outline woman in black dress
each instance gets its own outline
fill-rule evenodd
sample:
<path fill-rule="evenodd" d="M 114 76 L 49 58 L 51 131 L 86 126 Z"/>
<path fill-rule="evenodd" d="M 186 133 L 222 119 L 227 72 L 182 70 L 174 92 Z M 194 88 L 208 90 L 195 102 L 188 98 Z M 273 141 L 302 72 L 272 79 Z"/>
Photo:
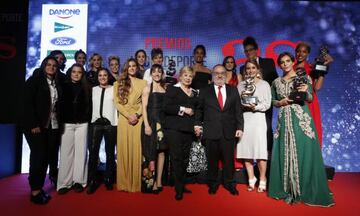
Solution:
<path fill-rule="evenodd" d="M 144 88 L 142 96 L 142 100 L 143 112 L 144 123 L 142 129 L 142 151 L 145 158 L 145 166 L 149 168 L 150 171 L 156 171 L 156 180 L 153 186 L 153 193 L 158 193 L 162 191 L 162 182 L 161 182 L 164 165 L 165 155 L 164 151 L 168 149 L 168 147 L 164 141 L 164 136 L 162 128 L 163 123 L 164 119 L 163 106 L 163 101 L 165 94 L 165 83 L 162 78 L 164 73 L 163 67 L 158 64 L 152 65 L 150 73 L 152 78 L 152 83 Z M 157 165 L 155 170 L 155 164 Z"/>
<path fill-rule="evenodd" d="M 211 70 L 204 66 L 204 59 L 206 56 L 206 50 L 204 45 L 197 45 L 194 50 L 193 52 L 194 58 L 194 64 L 192 68 L 195 73 L 194 77 L 191 84 L 191 87 L 198 90 L 204 87 L 206 87 L 211 81 L 212 79 Z"/>

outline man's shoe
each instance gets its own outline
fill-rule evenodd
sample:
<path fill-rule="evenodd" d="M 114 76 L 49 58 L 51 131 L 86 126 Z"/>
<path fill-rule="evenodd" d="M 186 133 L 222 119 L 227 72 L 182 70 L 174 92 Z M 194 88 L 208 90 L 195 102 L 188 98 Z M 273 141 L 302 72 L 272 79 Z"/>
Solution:
<path fill-rule="evenodd" d="M 216 185 L 211 185 L 210 187 L 209 185 L 208 193 L 211 195 L 215 195 L 218 189 L 218 186 Z"/>
<path fill-rule="evenodd" d="M 179 201 L 183 199 L 183 193 L 176 193 L 175 198 L 178 202 Z"/>
<path fill-rule="evenodd" d="M 230 187 L 226 187 L 224 188 L 230 192 L 230 194 L 231 194 L 235 196 L 239 195 L 239 193 L 235 186 L 228 186 Z"/>
<path fill-rule="evenodd" d="M 61 188 L 56 192 L 60 195 L 63 195 L 69 192 L 71 189 L 69 188 L 63 187 L 65 188 Z"/>
<path fill-rule="evenodd" d="M 48 203 L 50 199 L 51 198 L 47 197 L 40 191 L 37 195 L 32 195 L 31 193 L 30 200 L 30 201 L 34 203 L 35 204 L 43 205 Z"/>
<path fill-rule="evenodd" d="M 96 182 L 90 182 L 88 187 L 87 188 L 87 194 L 94 194 L 97 189 L 98 186 L 97 186 Z"/>
<path fill-rule="evenodd" d="M 113 183 L 111 181 L 107 180 L 105 180 L 104 183 L 107 190 L 109 191 L 113 190 Z"/>
<path fill-rule="evenodd" d="M 75 183 L 73 186 L 74 191 L 78 193 L 80 193 L 84 191 L 84 187 L 79 183 Z"/>
<path fill-rule="evenodd" d="M 186 193 L 191 194 L 192 192 L 192 191 L 188 189 L 185 187 L 184 186 L 183 193 Z"/>

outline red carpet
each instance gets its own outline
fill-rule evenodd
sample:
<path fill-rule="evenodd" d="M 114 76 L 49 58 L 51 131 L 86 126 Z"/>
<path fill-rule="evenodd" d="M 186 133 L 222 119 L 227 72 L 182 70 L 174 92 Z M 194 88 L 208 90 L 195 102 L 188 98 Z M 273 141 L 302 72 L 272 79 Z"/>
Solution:
<path fill-rule="evenodd" d="M 78 194 L 72 191 L 65 195 L 57 195 L 51 185 L 47 184 L 45 189 L 52 195 L 52 200 L 46 206 L 39 206 L 32 204 L 29 200 L 29 188 L 27 180 L 27 175 L 18 175 L 6 178 L 0 180 L 0 216 L 14 215 L 18 216 L 25 215 L 49 215 L 47 216 L 58 215 L 70 216 L 74 215 L 83 216 L 97 215 L 101 216 L 110 215 L 155 215 L 159 216 L 166 215 L 230 215 L 234 216 L 257 215 L 304 215 L 308 216 L 313 215 L 325 216 L 334 215 L 360 215 L 360 173 L 336 173 L 334 180 L 330 183 L 330 187 L 334 194 L 336 205 L 330 208 L 312 207 L 302 204 L 288 205 L 284 202 L 268 198 L 266 194 L 260 194 L 256 192 L 246 192 L 246 185 L 238 185 L 237 188 L 241 194 L 237 197 L 231 196 L 226 190 L 221 187 L 215 196 L 208 195 L 206 185 L 192 184 L 187 187 L 192 190 L 193 194 L 185 194 L 184 199 L 180 202 L 175 200 L 173 188 L 165 187 L 164 191 L 158 195 L 153 195 L 138 193 L 129 193 L 114 191 L 106 191 L 102 185 L 94 195 L 87 195 L 85 192 Z"/>

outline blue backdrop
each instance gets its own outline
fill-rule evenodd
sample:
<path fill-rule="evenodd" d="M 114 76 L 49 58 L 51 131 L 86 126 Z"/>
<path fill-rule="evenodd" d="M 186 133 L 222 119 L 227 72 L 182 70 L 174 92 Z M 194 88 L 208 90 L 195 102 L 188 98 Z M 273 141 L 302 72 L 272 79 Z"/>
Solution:
<path fill-rule="evenodd" d="M 323 155 L 325 163 L 335 167 L 337 171 L 360 171 L 360 148 L 358 144 L 359 135 L 360 107 L 360 85 L 359 81 L 360 69 L 360 13 L 360 3 L 343 2 L 247 1 L 222 1 L 200 0 L 183 1 L 129 0 L 120 1 L 112 0 L 85 1 L 81 0 L 55 0 L 50 2 L 43 0 L 30 0 L 27 70 L 27 77 L 40 63 L 41 11 L 42 4 L 58 3 L 88 3 L 88 38 L 87 53 L 91 54 L 95 52 L 100 53 L 105 59 L 110 55 L 114 54 L 120 56 L 122 63 L 127 58 L 133 55 L 137 49 L 144 49 L 149 53 L 153 47 L 162 44 L 166 59 L 173 57 L 177 64 L 177 69 L 184 65 L 191 64 L 192 49 L 198 44 L 204 44 L 207 49 L 206 65 L 209 67 L 222 62 L 224 55 L 233 54 L 239 63 L 243 61 L 244 56 L 241 43 L 242 39 L 249 35 L 253 36 L 258 40 L 261 55 L 275 58 L 277 54 L 285 50 L 293 52 L 292 46 L 299 41 L 306 41 L 312 45 L 311 61 L 316 56 L 318 47 L 322 44 L 326 44 L 335 60 L 331 67 L 323 88 L 318 94 L 322 112 L 324 140 Z M 174 46 L 165 43 L 171 39 L 175 42 Z"/>

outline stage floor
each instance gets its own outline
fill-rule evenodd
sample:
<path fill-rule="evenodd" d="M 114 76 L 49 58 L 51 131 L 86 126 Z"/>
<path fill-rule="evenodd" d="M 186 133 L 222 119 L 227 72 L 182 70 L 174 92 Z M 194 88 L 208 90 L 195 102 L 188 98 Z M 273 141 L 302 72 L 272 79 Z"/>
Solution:
<path fill-rule="evenodd" d="M 4 216 L 11 215 L 79 215 L 83 216 L 98 215 L 104 216 L 107 215 L 155 215 L 159 216 L 166 215 L 233 215 L 296 215 L 321 215 L 325 216 L 334 215 L 359 215 L 360 209 L 359 201 L 360 193 L 360 173 L 336 173 L 334 180 L 329 182 L 330 188 L 334 194 L 336 205 L 329 208 L 313 207 L 302 204 L 289 205 L 284 202 L 268 198 L 266 193 L 246 192 L 246 185 L 242 184 L 237 185 L 240 195 L 235 197 L 230 195 L 225 189 L 221 187 L 215 196 L 208 195 L 206 185 L 200 184 L 189 184 L 187 187 L 192 190 L 192 194 L 185 194 L 182 201 L 175 201 L 173 188 L 169 187 L 165 187 L 163 192 L 158 195 L 112 191 L 107 191 L 103 185 L 99 188 L 95 194 L 89 195 L 84 192 L 79 194 L 72 191 L 65 195 L 58 195 L 52 186 L 47 181 L 45 189 L 52 195 L 52 199 L 46 206 L 40 206 L 32 204 L 29 200 L 29 188 L 26 174 L 17 175 L 1 179 L 0 182 L 0 215 Z"/>

